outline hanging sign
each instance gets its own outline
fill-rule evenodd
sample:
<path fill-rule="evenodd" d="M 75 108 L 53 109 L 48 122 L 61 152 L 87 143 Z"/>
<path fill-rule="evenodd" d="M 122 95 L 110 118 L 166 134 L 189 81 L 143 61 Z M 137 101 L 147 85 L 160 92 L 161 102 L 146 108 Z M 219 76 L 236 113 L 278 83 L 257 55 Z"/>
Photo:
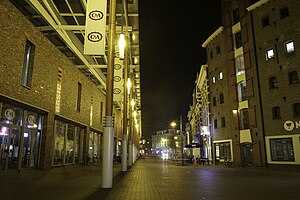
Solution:
<path fill-rule="evenodd" d="M 105 45 L 106 23 L 106 18 L 107 0 L 88 0 L 87 3 L 86 17 L 85 32 L 84 53 L 84 54 L 91 55 L 105 55 Z"/>

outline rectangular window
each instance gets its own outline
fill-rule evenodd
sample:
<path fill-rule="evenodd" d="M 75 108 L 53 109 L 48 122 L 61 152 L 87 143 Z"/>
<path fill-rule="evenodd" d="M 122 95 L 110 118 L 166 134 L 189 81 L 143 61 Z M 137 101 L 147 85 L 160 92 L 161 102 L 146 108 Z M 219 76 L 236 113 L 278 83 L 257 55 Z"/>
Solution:
<path fill-rule="evenodd" d="M 281 119 L 280 111 L 280 107 L 273 107 L 272 109 L 272 113 L 273 119 Z"/>
<path fill-rule="evenodd" d="M 266 59 L 267 61 L 274 58 L 275 56 L 274 50 L 275 49 L 271 48 L 267 50 L 266 53 Z"/>
<path fill-rule="evenodd" d="M 102 121 L 103 115 L 103 102 L 100 102 L 100 124 L 103 124 L 103 119 Z"/>
<path fill-rule="evenodd" d="M 262 18 L 262 26 L 263 28 L 269 25 L 270 25 L 269 18 L 270 17 L 266 16 Z"/>
<path fill-rule="evenodd" d="M 246 81 L 240 81 L 242 82 L 238 83 L 238 100 L 239 102 L 247 100 L 247 94 Z"/>
<path fill-rule="evenodd" d="M 269 89 L 277 89 L 278 88 L 277 79 L 276 77 L 270 77 L 269 80 Z"/>
<path fill-rule="evenodd" d="M 294 42 L 293 41 L 289 41 L 284 44 L 285 46 L 285 52 L 288 53 L 293 53 L 294 51 Z"/>
<path fill-rule="evenodd" d="M 244 57 L 244 56 L 241 55 L 241 56 L 236 57 L 235 59 L 236 71 L 236 75 L 240 75 L 245 73 Z"/>
<path fill-rule="evenodd" d="M 297 103 L 293 104 L 293 113 L 294 117 L 300 117 L 300 103 Z"/>
<path fill-rule="evenodd" d="M 220 54 L 221 51 L 220 46 L 221 45 L 217 45 L 216 48 L 216 53 L 219 54 Z"/>
<path fill-rule="evenodd" d="M 216 158 L 219 159 L 231 159 L 231 155 L 230 144 L 229 142 L 224 142 L 222 143 L 218 143 L 214 144 L 216 145 L 215 147 L 217 151 L 218 149 L 218 154 L 216 154 Z"/>
<path fill-rule="evenodd" d="M 292 85 L 290 84 L 295 84 L 299 82 L 298 78 L 297 71 L 292 71 L 288 73 L 289 79 L 289 84 Z"/>
<path fill-rule="evenodd" d="M 279 138 L 277 139 L 270 139 L 271 160 L 274 161 L 293 161 L 295 160 L 294 155 L 293 143 L 292 138 Z"/>
<path fill-rule="evenodd" d="M 287 7 L 283 7 L 285 8 L 280 9 L 280 19 L 282 19 L 288 17 L 289 17 L 289 11 Z"/>
<path fill-rule="evenodd" d="M 232 12 L 233 18 L 233 23 L 235 24 L 239 22 L 240 20 L 239 8 L 238 8 L 232 11 L 234 12 Z"/>
<path fill-rule="evenodd" d="M 219 80 L 222 80 L 223 78 L 223 72 L 220 72 L 219 75 Z"/>
<path fill-rule="evenodd" d="M 243 109 L 241 111 L 240 109 L 240 114 L 239 118 L 240 120 L 240 128 L 241 130 L 248 129 L 249 129 L 250 125 L 249 127 L 249 116 L 248 109 Z"/>
<path fill-rule="evenodd" d="M 217 119 L 214 119 L 214 129 L 217 129 L 218 128 L 217 123 Z"/>
<path fill-rule="evenodd" d="M 216 84 L 216 79 L 214 75 L 212 78 L 213 85 L 215 82 Z"/>
<path fill-rule="evenodd" d="M 213 106 L 216 106 L 216 97 L 213 97 Z"/>
<path fill-rule="evenodd" d="M 225 117 L 222 117 L 221 120 L 221 124 L 223 128 L 226 127 L 226 122 Z"/>
<path fill-rule="evenodd" d="M 235 49 L 237 49 L 241 47 L 242 47 L 242 41 L 241 32 L 238 32 L 235 34 L 234 35 Z"/>
<path fill-rule="evenodd" d="M 223 93 L 221 94 L 220 95 L 220 104 L 223 104 L 224 102 L 224 97 Z"/>
<path fill-rule="evenodd" d="M 82 88 L 82 84 L 78 82 L 78 86 L 77 97 L 77 106 L 76 110 L 79 112 L 80 112 L 81 102 L 81 98 Z"/>
<path fill-rule="evenodd" d="M 23 65 L 22 78 L 21 83 L 22 85 L 27 87 L 31 87 L 32 80 L 33 68 L 34 59 L 35 47 L 31 42 L 27 40 L 26 42 L 25 49 Z"/>

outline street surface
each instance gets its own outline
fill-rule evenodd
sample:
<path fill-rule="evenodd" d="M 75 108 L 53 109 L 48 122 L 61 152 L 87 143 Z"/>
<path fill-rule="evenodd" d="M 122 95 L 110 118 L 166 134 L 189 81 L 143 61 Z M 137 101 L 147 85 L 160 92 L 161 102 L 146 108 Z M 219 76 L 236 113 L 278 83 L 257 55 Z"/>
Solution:
<path fill-rule="evenodd" d="M 16 199 L 47 200 L 47 199 L 64 200 L 78 200 L 76 199 L 97 200 L 107 199 L 116 200 L 278 200 L 293 200 L 300 199 L 300 172 L 294 171 L 278 171 L 266 169 L 244 168 L 229 168 L 218 166 L 191 165 L 183 166 L 172 163 L 172 161 L 162 161 L 161 159 L 148 157 L 138 160 L 127 172 L 121 172 L 121 165 L 117 163 L 114 167 L 113 189 L 101 189 L 101 167 L 92 165 L 86 166 L 69 166 L 45 170 L 24 171 L 20 174 L 13 172 L 0 171 L 0 200 Z"/>

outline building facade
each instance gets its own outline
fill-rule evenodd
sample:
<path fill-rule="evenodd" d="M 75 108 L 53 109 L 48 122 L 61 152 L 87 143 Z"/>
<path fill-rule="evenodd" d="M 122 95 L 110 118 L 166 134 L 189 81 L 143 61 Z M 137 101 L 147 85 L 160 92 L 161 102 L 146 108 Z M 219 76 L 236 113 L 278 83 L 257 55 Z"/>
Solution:
<path fill-rule="evenodd" d="M 277 0 L 252 1 L 244 0 L 236 1 L 222 0 L 223 12 L 223 26 L 214 32 L 202 45 L 207 49 L 207 58 L 210 101 L 211 120 L 212 124 L 211 131 L 213 143 L 213 154 L 215 163 L 231 160 L 235 165 L 271 167 L 298 167 L 300 163 L 299 122 L 300 99 L 299 86 L 299 61 L 297 51 L 299 43 L 299 28 L 300 19 L 297 11 L 300 6 L 300 2 L 296 0 L 281 1 Z"/>
<path fill-rule="evenodd" d="M 8 0 L 2 0 L 0 4 L 1 13 L 0 22 L 0 45 L 2 49 L 0 53 L 1 58 L 0 63 L 0 114 L 0 170 L 31 168 L 48 169 L 55 166 L 90 163 L 98 164 L 101 162 L 102 140 L 106 101 L 105 92 L 94 80 L 78 69 L 75 61 L 67 57 L 67 53 L 59 49 L 41 30 L 37 25 L 30 21 L 24 14 L 25 10 L 18 8 Z M 120 107 L 115 105 L 113 109 L 114 127 L 114 155 L 121 155 L 121 143 L 123 135 L 122 122 L 122 113 Z M 140 134 L 134 137 L 139 138 Z"/>

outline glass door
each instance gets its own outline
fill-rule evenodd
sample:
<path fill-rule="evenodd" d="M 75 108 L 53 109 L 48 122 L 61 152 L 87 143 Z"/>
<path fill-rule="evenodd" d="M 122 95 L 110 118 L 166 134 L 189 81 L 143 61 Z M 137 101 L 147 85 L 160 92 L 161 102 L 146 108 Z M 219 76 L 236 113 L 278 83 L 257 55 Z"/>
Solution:
<path fill-rule="evenodd" d="M 0 150 L 0 158 L 1 162 L 0 163 L 0 168 L 5 170 L 10 169 L 15 169 L 17 168 L 17 164 L 19 152 L 20 138 L 20 132 L 19 128 L 12 127 L 0 126 L 0 141 L 1 145 Z"/>
<path fill-rule="evenodd" d="M 39 136 L 40 136 L 39 132 L 36 131 L 38 130 L 25 129 L 24 136 L 24 142 L 22 154 L 22 167 L 26 168 L 30 167 L 33 168 L 37 166 L 39 145 Z"/>

